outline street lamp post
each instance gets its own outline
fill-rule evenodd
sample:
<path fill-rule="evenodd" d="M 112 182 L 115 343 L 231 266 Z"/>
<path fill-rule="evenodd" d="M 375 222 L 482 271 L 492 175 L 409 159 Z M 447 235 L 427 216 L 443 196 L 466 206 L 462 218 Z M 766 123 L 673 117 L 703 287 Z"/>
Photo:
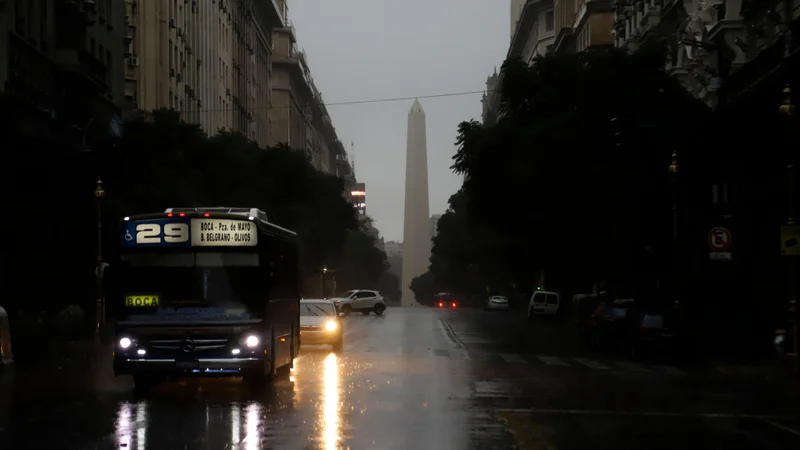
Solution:
<path fill-rule="evenodd" d="M 669 289 L 671 290 L 672 308 L 677 307 L 679 299 L 676 294 L 677 290 L 677 284 L 679 279 L 678 272 L 679 251 L 678 246 L 679 232 L 678 207 L 679 175 L 680 167 L 678 163 L 678 156 L 676 151 L 673 151 L 671 158 L 671 163 L 668 167 L 668 171 L 670 175 L 671 187 L 672 230 L 671 259 L 671 273 Z"/>
<path fill-rule="evenodd" d="M 320 276 L 320 298 L 325 298 L 324 280 L 324 276 L 326 275 L 328 271 L 327 267 L 323 267 Z"/>
<path fill-rule="evenodd" d="M 783 89 L 784 99 L 778 113 L 783 117 L 784 133 L 784 143 L 787 153 L 787 187 L 788 191 L 787 200 L 787 216 L 786 227 L 793 227 L 797 225 L 795 206 L 795 143 L 793 137 L 793 128 L 796 124 L 794 119 L 796 108 L 792 101 L 792 89 L 788 85 Z M 786 352 L 792 372 L 796 375 L 798 368 L 798 340 L 797 317 L 797 297 L 796 280 L 798 271 L 796 255 L 787 255 L 788 289 L 787 320 L 788 330 L 788 351 Z"/>
<path fill-rule="evenodd" d="M 678 235 L 678 215 L 677 206 L 678 184 L 678 178 L 679 168 L 677 156 L 677 152 L 673 151 L 671 158 L 671 163 L 668 169 L 671 175 L 672 201 L 672 217 L 673 221 L 672 232 L 672 239 L 673 247 L 677 247 Z"/>
<path fill-rule="evenodd" d="M 102 286 L 103 256 L 102 249 L 102 231 L 103 227 L 102 222 L 102 202 L 105 197 L 105 192 L 102 181 L 99 176 L 94 193 L 96 202 L 97 214 L 97 254 L 96 269 L 97 291 L 96 314 L 96 327 L 99 331 L 101 324 L 105 323 L 105 316 Z"/>

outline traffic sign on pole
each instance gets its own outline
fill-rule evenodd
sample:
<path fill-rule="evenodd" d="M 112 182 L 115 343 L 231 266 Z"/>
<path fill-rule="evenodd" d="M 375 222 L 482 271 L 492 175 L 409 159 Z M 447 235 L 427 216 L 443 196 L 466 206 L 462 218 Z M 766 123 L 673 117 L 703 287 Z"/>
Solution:
<path fill-rule="evenodd" d="M 713 227 L 709 233 L 708 238 L 708 243 L 712 252 L 724 252 L 730 248 L 732 239 L 731 232 L 727 228 L 721 227 Z"/>

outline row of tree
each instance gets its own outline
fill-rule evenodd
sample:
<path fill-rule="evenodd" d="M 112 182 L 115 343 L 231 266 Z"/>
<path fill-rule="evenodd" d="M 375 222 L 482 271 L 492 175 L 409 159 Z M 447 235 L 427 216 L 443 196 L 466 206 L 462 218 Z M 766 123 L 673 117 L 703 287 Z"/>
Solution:
<path fill-rule="evenodd" d="M 217 206 L 257 207 L 265 211 L 270 221 L 299 233 L 302 270 L 306 277 L 304 296 L 318 296 L 320 268 L 350 267 L 347 276 L 340 277 L 337 284 L 342 289 L 397 285 L 397 280 L 386 279 L 387 257 L 376 245 L 371 221 L 359 221 L 351 204 L 345 199 L 343 179 L 315 170 L 306 153 L 283 146 L 264 149 L 243 136 L 225 131 L 209 138 L 197 125 L 182 122 L 177 112 L 160 110 L 144 119 L 126 123 L 121 138 L 63 143 L 35 130 L 25 130 L 20 124 L 41 123 L 21 118 L 20 104 L 5 98 L 1 114 L 5 120 L 1 134 L 8 159 L 2 173 L 7 198 L 16 206 L 16 219 L 8 223 L 10 250 L 3 256 L 4 274 L 16 281 L 11 288 L 18 294 L 4 298 L 2 306 L 13 311 L 27 310 L 36 314 L 43 310 L 56 311 L 73 303 L 93 312 L 98 235 L 97 218 L 102 217 L 102 259 L 113 262 L 119 242 L 118 222 L 125 215 L 162 211 L 168 207 Z M 98 205 L 93 193 L 99 173 L 106 195 Z"/>
<path fill-rule="evenodd" d="M 673 221 L 671 203 L 682 172 L 670 173 L 672 152 L 686 147 L 686 137 L 709 119 L 710 110 L 688 95 L 679 82 L 664 71 L 665 51 L 660 46 L 630 55 L 615 49 L 541 58 L 530 65 L 513 59 L 504 62 L 500 87 L 501 117 L 494 125 L 471 121 L 460 124 L 453 170 L 466 176 L 462 189 L 450 198 L 448 211 L 441 217 L 433 244 L 430 271 L 411 284 L 419 299 L 430 298 L 431 293 L 448 289 L 466 296 L 490 293 L 525 294 L 538 287 L 585 293 L 600 282 L 623 289 L 648 289 L 654 273 L 664 270 L 670 259 Z"/>

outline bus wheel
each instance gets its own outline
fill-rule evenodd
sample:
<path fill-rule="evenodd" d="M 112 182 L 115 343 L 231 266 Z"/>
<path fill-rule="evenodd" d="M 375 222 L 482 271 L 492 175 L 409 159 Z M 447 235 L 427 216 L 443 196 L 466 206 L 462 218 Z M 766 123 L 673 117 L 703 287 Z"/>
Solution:
<path fill-rule="evenodd" d="M 350 305 L 344 305 L 342 308 L 342 313 L 346 316 L 350 314 L 352 309 Z"/>
<path fill-rule="evenodd" d="M 374 313 L 379 316 L 382 315 L 386 308 L 385 307 L 383 304 L 376 304 L 374 308 Z"/>
<path fill-rule="evenodd" d="M 342 347 L 343 347 L 343 343 L 341 340 L 334 344 L 332 344 L 332 346 L 333 352 L 337 354 L 341 353 Z"/>

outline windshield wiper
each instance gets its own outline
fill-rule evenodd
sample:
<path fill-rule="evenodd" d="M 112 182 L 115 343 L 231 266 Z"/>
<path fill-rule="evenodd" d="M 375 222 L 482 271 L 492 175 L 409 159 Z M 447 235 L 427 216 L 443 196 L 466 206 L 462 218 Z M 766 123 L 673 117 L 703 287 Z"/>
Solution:
<path fill-rule="evenodd" d="M 324 313 L 326 315 L 330 315 L 329 311 L 327 311 L 323 308 L 315 305 L 314 307 L 318 309 Z"/>

